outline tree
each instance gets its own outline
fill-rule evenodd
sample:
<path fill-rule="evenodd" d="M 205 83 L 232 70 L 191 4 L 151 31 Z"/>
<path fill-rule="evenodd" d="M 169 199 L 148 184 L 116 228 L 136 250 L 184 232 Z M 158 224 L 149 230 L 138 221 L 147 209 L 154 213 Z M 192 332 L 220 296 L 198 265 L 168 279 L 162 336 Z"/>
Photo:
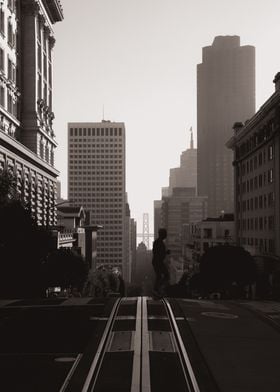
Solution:
<path fill-rule="evenodd" d="M 42 270 L 44 283 L 45 287 L 60 287 L 64 289 L 76 288 L 81 291 L 88 275 L 88 266 L 82 256 L 74 252 L 73 250 L 64 248 L 59 249 L 55 250 L 49 254 L 46 260 L 43 264 Z"/>
<path fill-rule="evenodd" d="M 17 190 L 17 183 L 16 178 L 9 170 L 3 170 L 0 174 L 0 276 L 0 298 L 6 298 L 33 297 L 42 295 L 41 268 L 42 261 L 48 252 L 51 242 L 51 235 L 46 229 L 38 227 L 26 205 L 22 201 L 20 195 Z"/>
<path fill-rule="evenodd" d="M 245 285 L 253 283 L 256 278 L 256 265 L 252 256 L 246 251 L 242 247 L 225 245 L 220 245 L 208 249 L 203 255 L 200 262 L 200 273 L 201 283 L 208 292 L 220 291 L 225 292 L 231 291 L 235 287 L 240 291 Z"/>

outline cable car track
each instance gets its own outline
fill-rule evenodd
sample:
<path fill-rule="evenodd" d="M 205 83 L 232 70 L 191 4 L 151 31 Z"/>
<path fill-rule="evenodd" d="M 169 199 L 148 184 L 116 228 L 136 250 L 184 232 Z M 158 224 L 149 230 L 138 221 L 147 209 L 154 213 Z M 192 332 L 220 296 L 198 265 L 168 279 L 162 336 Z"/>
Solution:
<path fill-rule="evenodd" d="M 173 381 L 177 391 L 199 392 L 200 390 L 185 346 L 181 337 L 179 329 L 169 301 L 165 299 L 158 301 L 145 297 L 139 297 L 135 299 L 118 299 L 115 303 L 108 318 L 102 335 L 82 385 L 81 392 L 108 392 L 112 391 L 131 392 L 152 392 L 162 390 L 162 384 L 169 388 L 163 377 L 169 378 L 169 383 Z M 67 387 L 71 384 L 71 379 L 78 367 L 77 362 L 69 373 L 60 392 L 73 391 Z M 167 364 L 169 360 L 173 361 L 169 375 L 160 366 L 161 362 Z"/>

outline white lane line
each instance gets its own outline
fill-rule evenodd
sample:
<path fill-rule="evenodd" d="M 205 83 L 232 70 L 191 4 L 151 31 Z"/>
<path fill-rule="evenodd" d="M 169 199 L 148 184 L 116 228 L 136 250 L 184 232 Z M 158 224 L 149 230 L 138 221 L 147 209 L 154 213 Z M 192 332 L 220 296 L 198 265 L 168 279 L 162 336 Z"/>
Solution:
<path fill-rule="evenodd" d="M 140 388 L 141 384 L 140 382 L 141 376 L 141 344 L 142 322 L 142 297 L 138 297 L 137 301 L 136 320 L 136 327 L 134 337 L 134 347 L 133 366 L 132 375 L 131 392 L 140 392 Z"/>
<path fill-rule="evenodd" d="M 151 390 L 150 379 L 150 371 L 149 350 L 149 339 L 148 322 L 147 301 L 147 297 L 143 297 L 142 310 L 142 392 L 150 392 Z"/>

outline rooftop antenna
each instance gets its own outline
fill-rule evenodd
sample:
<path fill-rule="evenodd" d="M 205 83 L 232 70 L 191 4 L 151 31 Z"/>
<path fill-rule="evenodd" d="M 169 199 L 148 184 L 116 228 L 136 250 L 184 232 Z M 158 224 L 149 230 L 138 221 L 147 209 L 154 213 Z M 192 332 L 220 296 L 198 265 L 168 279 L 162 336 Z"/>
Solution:
<path fill-rule="evenodd" d="M 190 145 L 190 149 L 193 149 L 194 147 L 193 134 L 193 130 L 191 125 L 190 129 L 191 135 Z"/>
<path fill-rule="evenodd" d="M 104 114 L 104 110 L 105 112 L 104 108 L 104 104 L 103 103 L 102 117 L 102 121 L 105 121 Z"/>

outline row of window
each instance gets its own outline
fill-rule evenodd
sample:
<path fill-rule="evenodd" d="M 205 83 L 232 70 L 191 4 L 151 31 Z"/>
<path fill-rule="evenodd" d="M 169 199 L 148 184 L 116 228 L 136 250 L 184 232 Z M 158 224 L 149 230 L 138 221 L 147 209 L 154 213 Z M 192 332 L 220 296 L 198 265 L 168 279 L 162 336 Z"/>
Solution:
<path fill-rule="evenodd" d="M 123 151 L 114 149 L 110 150 L 98 149 L 95 151 L 84 151 L 80 150 L 70 151 L 69 157 L 72 158 L 90 158 L 95 159 L 93 158 L 98 157 L 102 154 L 106 154 L 106 157 L 110 158 L 122 158 L 122 152 Z"/>
<path fill-rule="evenodd" d="M 71 154 L 69 158 L 70 160 L 70 164 L 77 163 L 75 162 L 86 164 L 84 163 L 89 163 L 93 165 L 96 164 L 108 164 L 106 165 L 113 164 L 121 164 L 122 162 L 122 156 L 120 155 L 113 155 L 112 157 L 112 154 L 108 155 L 102 155 L 97 153 L 93 156 L 91 155 L 85 156 L 87 155 L 73 155 Z M 95 159 L 95 158 L 99 158 L 100 159 Z"/>
<path fill-rule="evenodd" d="M 41 45 L 38 45 L 37 48 L 37 56 L 38 70 L 41 75 L 43 70 L 43 77 L 45 81 L 47 78 L 50 86 L 52 85 L 52 67 L 51 60 L 50 62 L 47 58 L 47 56 L 43 51 L 42 53 Z M 43 65 L 43 69 L 42 68 L 42 63 Z M 42 60 L 43 57 L 43 62 Z"/>
<path fill-rule="evenodd" d="M 122 128 L 70 128 L 70 136 L 121 136 L 122 134 Z"/>
<path fill-rule="evenodd" d="M 246 219 L 238 220 L 237 223 L 238 229 L 239 231 L 242 227 L 242 230 L 246 231 L 253 230 L 257 231 L 258 230 L 274 230 L 275 228 L 275 220 L 274 216 L 265 216 L 263 217 L 259 217 Z"/>
<path fill-rule="evenodd" d="M 79 152 L 84 154 L 88 152 L 92 154 L 96 152 L 101 150 L 103 153 L 105 148 L 105 152 L 117 151 L 121 152 L 122 150 L 123 144 L 118 142 L 114 143 L 97 143 L 96 141 L 92 141 L 92 140 L 87 143 L 83 145 L 83 144 L 74 144 L 69 145 L 69 149 L 70 153 L 73 152 L 79 153 Z"/>
<path fill-rule="evenodd" d="M 275 201 L 275 197 L 274 192 L 271 192 L 267 194 L 269 195 L 261 195 L 245 200 L 242 201 L 242 205 L 238 200 L 237 205 L 237 211 L 240 212 L 242 206 L 242 211 L 244 212 L 249 211 L 253 211 L 259 209 L 266 208 L 270 208 L 274 206 Z"/>
<path fill-rule="evenodd" d="M 268 171 L 258 175 L 253 178 L 246 180 L 248 181 L 243 181 L 241 187 L 241 191 L 242 193 L 251 192 L 274 182 L 274 171 L 273 169 L 269 169 Z M 237 184 L 237 193 L 240 194 L 240 184 Z"/>
<path fill-rule="evenodd" d="M 70 176 L 70 180 L 73 180 L 77 178 L 77 175 L 84 175 L 85 178 L 86 176 L 86 172 L 84 171 L 73 171 L 73 169 L 70 173 L 69 178 Z M 120 170 L 115 170 L 113 174 L 115 178 L 118 177 L 118 178 L 122 178 L 122 176 L 123 172 Z M 104 171 L 95 171 L 94 174 L 98 176 L 102 176 L 104 179 L 105 173 Z M 93 174 L 93 171 L 89 171 L 88 174 L 90 176 L 88 179 L 90 182 L 90 178 Z M 108 178 L 110 178 L 109 174 L 108 173 Z"/>
<path fill-rule="evenodd" d="M 247 160 L 241 164 L 241 171 L 239 166 L 237 166 L 237 175 L 243 175 L 248 174 L 260 167 L 264 164 L 266 163 L 266 156 L 269 162 L 270 161 L 274 159 L 274 147 L 272 144 L 267 147 L 267 155 L 266 152 L 266 148 L 261 151 L 252 158 Z"/>
<path fill-rule="evenodd" d="M 78 137 L 74 137 L 70 138 L 69 142 L 69 146 L 71 147 L 76 146 L 85 147 L 89 144 L 94 144 L 100 146 L 108 146 L 113 144 L 116 145 L 119 143 L 120 146 L 122 146 L 122 138 L 118 136 L 116 137 L 97 137 L 99 138 L 91 137 L 84 137 L 80 138 Z"/>
<path fill-rule="evenodd" d="M 262 128 L 255 132 L 246 140 L 240 145 L 236 148 L 236 158 L 239 159 L 245 155 L 246 155 L 253 151 L 259 146 L 269 139 L 273 133 L 274 131 L 274 125 L 273 121 L 271 121 Z"/>
<path fill-rule="evenodd" d="M 243 245 L 248 245 L 257 247 L 263 252 L 274 253 L 275 251 L 275 241 L 272 239 L 246 238 L 245 237 L 241 239 L 242 246 Z"/>

